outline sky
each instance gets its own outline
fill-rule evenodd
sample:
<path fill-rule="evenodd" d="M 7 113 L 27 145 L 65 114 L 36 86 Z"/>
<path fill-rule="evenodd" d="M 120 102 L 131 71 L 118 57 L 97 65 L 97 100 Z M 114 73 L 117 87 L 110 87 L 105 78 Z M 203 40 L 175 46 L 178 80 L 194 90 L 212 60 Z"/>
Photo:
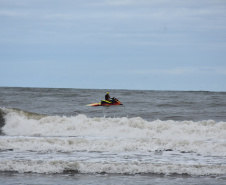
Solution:
<path fill-rule="evenodd" d="M 166 90 L 199 91 L 226 91 L 226 0 L 118 0 L 0 0 L 0 87 L 40 87 L 65 88 L 112 89 Z"/>

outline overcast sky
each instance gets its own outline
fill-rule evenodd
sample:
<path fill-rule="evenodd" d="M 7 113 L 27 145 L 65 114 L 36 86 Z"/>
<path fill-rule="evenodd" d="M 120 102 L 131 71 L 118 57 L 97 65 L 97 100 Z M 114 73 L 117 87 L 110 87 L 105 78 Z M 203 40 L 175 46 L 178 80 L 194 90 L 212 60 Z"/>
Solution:
<path fill-rule="evenodd" d="M 83 88 L 108 89 L 139 89 L 162 90 L 193 90 L 226 91 L 226 0 L 221 0 L 0 0 L 0 86 L 39 87 Z"/>

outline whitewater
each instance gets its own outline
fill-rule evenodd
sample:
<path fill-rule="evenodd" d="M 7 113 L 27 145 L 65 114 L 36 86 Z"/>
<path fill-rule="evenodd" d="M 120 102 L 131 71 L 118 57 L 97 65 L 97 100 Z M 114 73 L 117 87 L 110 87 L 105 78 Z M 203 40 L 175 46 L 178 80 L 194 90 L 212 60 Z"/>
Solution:
<path fill-rule="evenodd" d="M 100 176 L 106 178 L 109 174 L 111 178 L 117 175 L 116 179 L 137 177 L 138 180 L 151 178 L 155 179 L 163 174 L 165 178 L 171 178 L 180 175 L 189 177 L 195 185 L 195 179 L 208 179 L 203 182 L 222 184 L 226 183 L 226 92 L 178 92 L 164 91 L 160 92 L 150 91 L 110 90 L 112 94 L 123 102 L 124 106 L 100 107 L 86 107 L 85 104 L 97 102 L 104 96 L 105 90 L 63 89 L 19 88 L 0 88 L 1 101 L 0 110 L 0 172 L 5 178 L 9 172 L 23 174 L 42 174 L 39 178 L 43 179 L 49 174 L 61 175 L 59 179 L 65 174 L 83 175 L 90 178 Z M 164 183 L 160 179 L 159 184 Z"/>

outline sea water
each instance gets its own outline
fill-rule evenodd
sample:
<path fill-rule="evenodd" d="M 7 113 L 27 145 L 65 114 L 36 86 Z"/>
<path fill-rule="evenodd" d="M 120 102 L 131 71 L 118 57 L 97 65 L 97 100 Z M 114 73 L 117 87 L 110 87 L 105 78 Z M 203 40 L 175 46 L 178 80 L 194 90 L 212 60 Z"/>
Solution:
<path fill-rule="evenodd" d="M 0 184 L 190 184 L 226 184 L 226 92 L 189 91 L 156 91 L 122 90 L 68 89 L 34 88 L 6 88 L 0 87 Z M 119 99 L 124 104 L 119 106 L 100 107 L 89 107 L 84 105 L 99 102 L 104 96 L 107 91 L 113 96 Z"/>

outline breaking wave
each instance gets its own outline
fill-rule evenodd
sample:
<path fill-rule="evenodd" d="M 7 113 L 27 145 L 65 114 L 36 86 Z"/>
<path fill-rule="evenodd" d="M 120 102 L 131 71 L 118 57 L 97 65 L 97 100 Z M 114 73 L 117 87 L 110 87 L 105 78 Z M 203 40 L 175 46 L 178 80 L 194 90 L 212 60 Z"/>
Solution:
<path fill-rule="evenodd" d="M 112 173 L 135 174 L 139 173 L 178 174 L 201 175 L 226 174 L 226 168 L 225 163 L 220 163 L 225 160 L 226 152 L 226 122 L 216 122 L 212 120 L 196 121 L 175 121 L 171 120 L 165 121 L 158 120 L 152 121 L 147 121 L 139 117 L 129 118 L 125 117 L 117 118 L 98 117 L 90 118 L 82 114 L 70 117 L 64 116 L 47 116 L 15 109 L 2 108 L 0 112 L 1 129 L 3 134 L 0 141 L 0 152 L 4 157 L 0 161 L 0 171 L 36 172 L 39 173 L 61 173 L 65 171 L 72 171 L 82 173 Z M 189 154 L 192 159 L 188 162 L 181 163 L 176 161 L 172 162 L 166 156 L 158 162 L 155 162 L 155 155 L 172 152 L 171 159 L 175 158 L 173 155 L 183 158 L 182 154 Z M 24 156 L 19 159 L 6 158 L 9 151 L 21 152 Z M 71 158 L 62 157 L 53 158 L 49 153 L 59 157 L 61 154 L 80 155 L 84 154 L 85 158 L 79 157 Z M 45 158 L 28 158 L 32 155 L 40 154 L 44 154 Z M 214 162 L 210 166 L 208 163 L 208 155 Z M 203 161 L 202 156 L 207 162 L 197 164 L 197 160 Z M 151 154 L 154 158 L 150 158 Z"/>
<path fill-rule="evenodd" d="M 191 121 L 172 121 L 174 120 L 164 121 L 158 120 L 149 122 L 138 117 L 132 118 L 106 118 L 102 117 L 90 118 L 84 115 L 79 115 L 70 117 L 62 116 L 51 116 L 41 115 L 13 109 L 2 109 L 5 114 L 4 116 L 5 124 L 2 128 L 2 132 L 7 136 L 29 136 L 35 138 L 31 138 L 26 142 L 26 137 L 12 137 L 9 142 L 3 138 L 1 149 L 18 148 L 23 142 L 31 146 L 32 150 L 36 148 L 40 150 L 57 150 L 61 151 L 76 150 L 105 151 L 152 151 L 157 149 L 168 150 L 175 150 L 183 152 L 193 152 L 205 155 L 226 156 L 226 137 L 225 133 L 226 127 L 226 122 L 216 122 L 211 120 L 195 122 Z M 23 151 L 23 146 L 19 149 Z"/>
<path fill-rule="evenodd" d="M 145 174 L 149 173 L 158 174 L 168 174 L 166 175 L 175 174 L 184 174 L 200 176 L 205 175 L 224 175 L 226 171 L 225 166 L 217 165 L 213 166 L 196 164 L 198 165 L 184 165 L 168 163 L 169 164 L 155 164 L 134 162 L 130 164 L 120 163 L 97 163 L 77 162 L 73 162 L 57 161 L 55 160 L 46 162 L 42 161 L 28 161 L 26 162 L 13 160 L 9 161 L 5 160 L 6 161 L 0 161 L 0 171 L 15 171 L 23 173 L 25 172 L 46 173 L 60 173 L 64 172 L 71 171 L 75 173 L 98 173 L 121 174 Z"/>

